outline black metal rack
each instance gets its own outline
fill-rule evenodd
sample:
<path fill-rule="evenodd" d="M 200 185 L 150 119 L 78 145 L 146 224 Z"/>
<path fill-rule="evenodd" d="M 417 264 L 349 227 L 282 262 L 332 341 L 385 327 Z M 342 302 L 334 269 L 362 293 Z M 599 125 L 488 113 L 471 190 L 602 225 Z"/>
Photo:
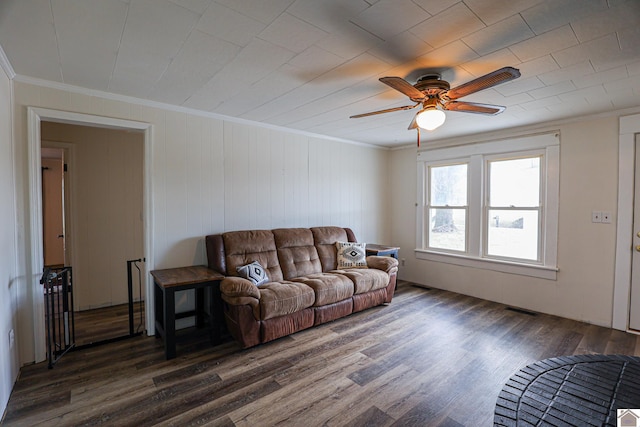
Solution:
<path fill-rule="evenodd" d="M 62 356 L 75 347 L 75 327 L 73 305 L 73 297 L 71 277 L 72 269 L 69 267 L 54 269 L 46 267 L 40 282 L 43 286 L 45 298 L 45 311 L 47 335 L 48 368 L 51 369 L 54 365 Z"/>
<path fill-rule="evenodd" d="M 40 283 L 43 285 L 45 298 L 45 311 L 47 334 L 47 345 L 48 367 L 50 370 L 60 358 L 69 351 L 92 347 L 141 335 L 145 332 L 142 308 L 141 306 L 138 325 L 136 329 L 134 311 L 133 278 L 132 266 L 138 270 L 139 298 L 142 300 L 141 270 L 137 263 L 146 261 L 145 259 L 127 260 L 128 280 L 128 300 L 129 334 L 76 346 L 73 293 L 71 267 L 57 268 L 45 267 Z"/>

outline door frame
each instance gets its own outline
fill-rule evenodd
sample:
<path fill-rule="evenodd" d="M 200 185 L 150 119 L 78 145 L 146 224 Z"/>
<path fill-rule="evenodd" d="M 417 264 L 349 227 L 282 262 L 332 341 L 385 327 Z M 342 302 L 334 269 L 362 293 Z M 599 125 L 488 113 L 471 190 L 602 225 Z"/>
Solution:
<path fill-rule="evenodd" d="M 613 302 L 612 325 L 614 329 L 632 332 L 640 332 L 629 330 L 630 300 L 632 257 L 634 184 L 635 168 L 635 144 L 636 134 L 640 133 L 640 114 L 620 117 L 619 122 L 618 200 L 617 217 L 617 229 Z"/>
<path fill-rule="evenodd" d="M 144 176 L 143 180 L 144 254 L 146 261 L 143 267 L 145 276 L 154 266 L 153 237 L 152 144 L 153 125 L 149 123 L 57 110 L 35 107 L 27 107 L 28 165 L 29 211 L 29 239 L 31 247 L 28 259 L 28 270 L 33 278 L 31 288 L 34 326 L 34 355 L 36 363 L 46 360 L 46 337 L 44 311 L 44 297 L 39 281 L 42 274 L 44 262 L 42 240 L 43 236 L 42 213 L 42 190 L 40 178 L 41 162 L 41 122 L 45 121 L 87 126 L 142 131 L 144 135 Z M 145 319 L 148 333 L 153 335 L 153 304 L 151 280 L 146 280 Z"/>

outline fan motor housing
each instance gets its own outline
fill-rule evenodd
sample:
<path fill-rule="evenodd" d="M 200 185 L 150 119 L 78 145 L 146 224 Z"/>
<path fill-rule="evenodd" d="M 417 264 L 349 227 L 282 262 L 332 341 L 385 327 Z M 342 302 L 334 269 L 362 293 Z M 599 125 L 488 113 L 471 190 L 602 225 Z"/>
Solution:
<path fill-rule="evenodd" d="M 441 80 L 441 76 L 438 74 L 428 74 L 420 77 L 414 86 L 416 89 L 428 95 L 436 95 L 442 92 L 450 90 L 450 85 L 447 81 Z"/>

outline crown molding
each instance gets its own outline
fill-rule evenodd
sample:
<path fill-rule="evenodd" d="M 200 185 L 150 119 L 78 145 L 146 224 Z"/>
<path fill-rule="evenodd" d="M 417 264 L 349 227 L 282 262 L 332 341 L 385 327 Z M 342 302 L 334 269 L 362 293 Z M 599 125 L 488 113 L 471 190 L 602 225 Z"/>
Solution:
<path fill-rule="evenodd" d="M 389 150 L 389 148 L 377 145 L 341 138 L 329 136 L 291 128 L 224 115 L 166 103 L 138 98 L 130 96 L 76 86 L 64 83 L 30 77 L 14 73 L 14 81 L 21 83 L 53 89 L 94 97 L 116 101 L 124 102 L 136 105 L 210 118 L 228 122 L 235 123 L 304 136 L 309 138 L 313 138 L 332 141 L 382 150 Z"/>
<path fill-rule="evenodd" d="M 16 77 L 16 74 L 7 57 L 4 51 L 0 45 L 0 67 L 2 68 L 9 79 L 12 80 Z"/>

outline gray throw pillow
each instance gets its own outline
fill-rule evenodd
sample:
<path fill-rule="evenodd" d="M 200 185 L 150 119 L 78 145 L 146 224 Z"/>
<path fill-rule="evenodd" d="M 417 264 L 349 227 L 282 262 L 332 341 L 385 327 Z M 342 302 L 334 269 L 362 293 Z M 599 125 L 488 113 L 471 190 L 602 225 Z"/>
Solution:
<path fill-rule="evenodd" d="M 236 270 L 240 276 L 248 280 L 249 280 L 257 286 L 268 282 L 269 280 L 266 270 L 256 261 L 236 268 Z"/>

